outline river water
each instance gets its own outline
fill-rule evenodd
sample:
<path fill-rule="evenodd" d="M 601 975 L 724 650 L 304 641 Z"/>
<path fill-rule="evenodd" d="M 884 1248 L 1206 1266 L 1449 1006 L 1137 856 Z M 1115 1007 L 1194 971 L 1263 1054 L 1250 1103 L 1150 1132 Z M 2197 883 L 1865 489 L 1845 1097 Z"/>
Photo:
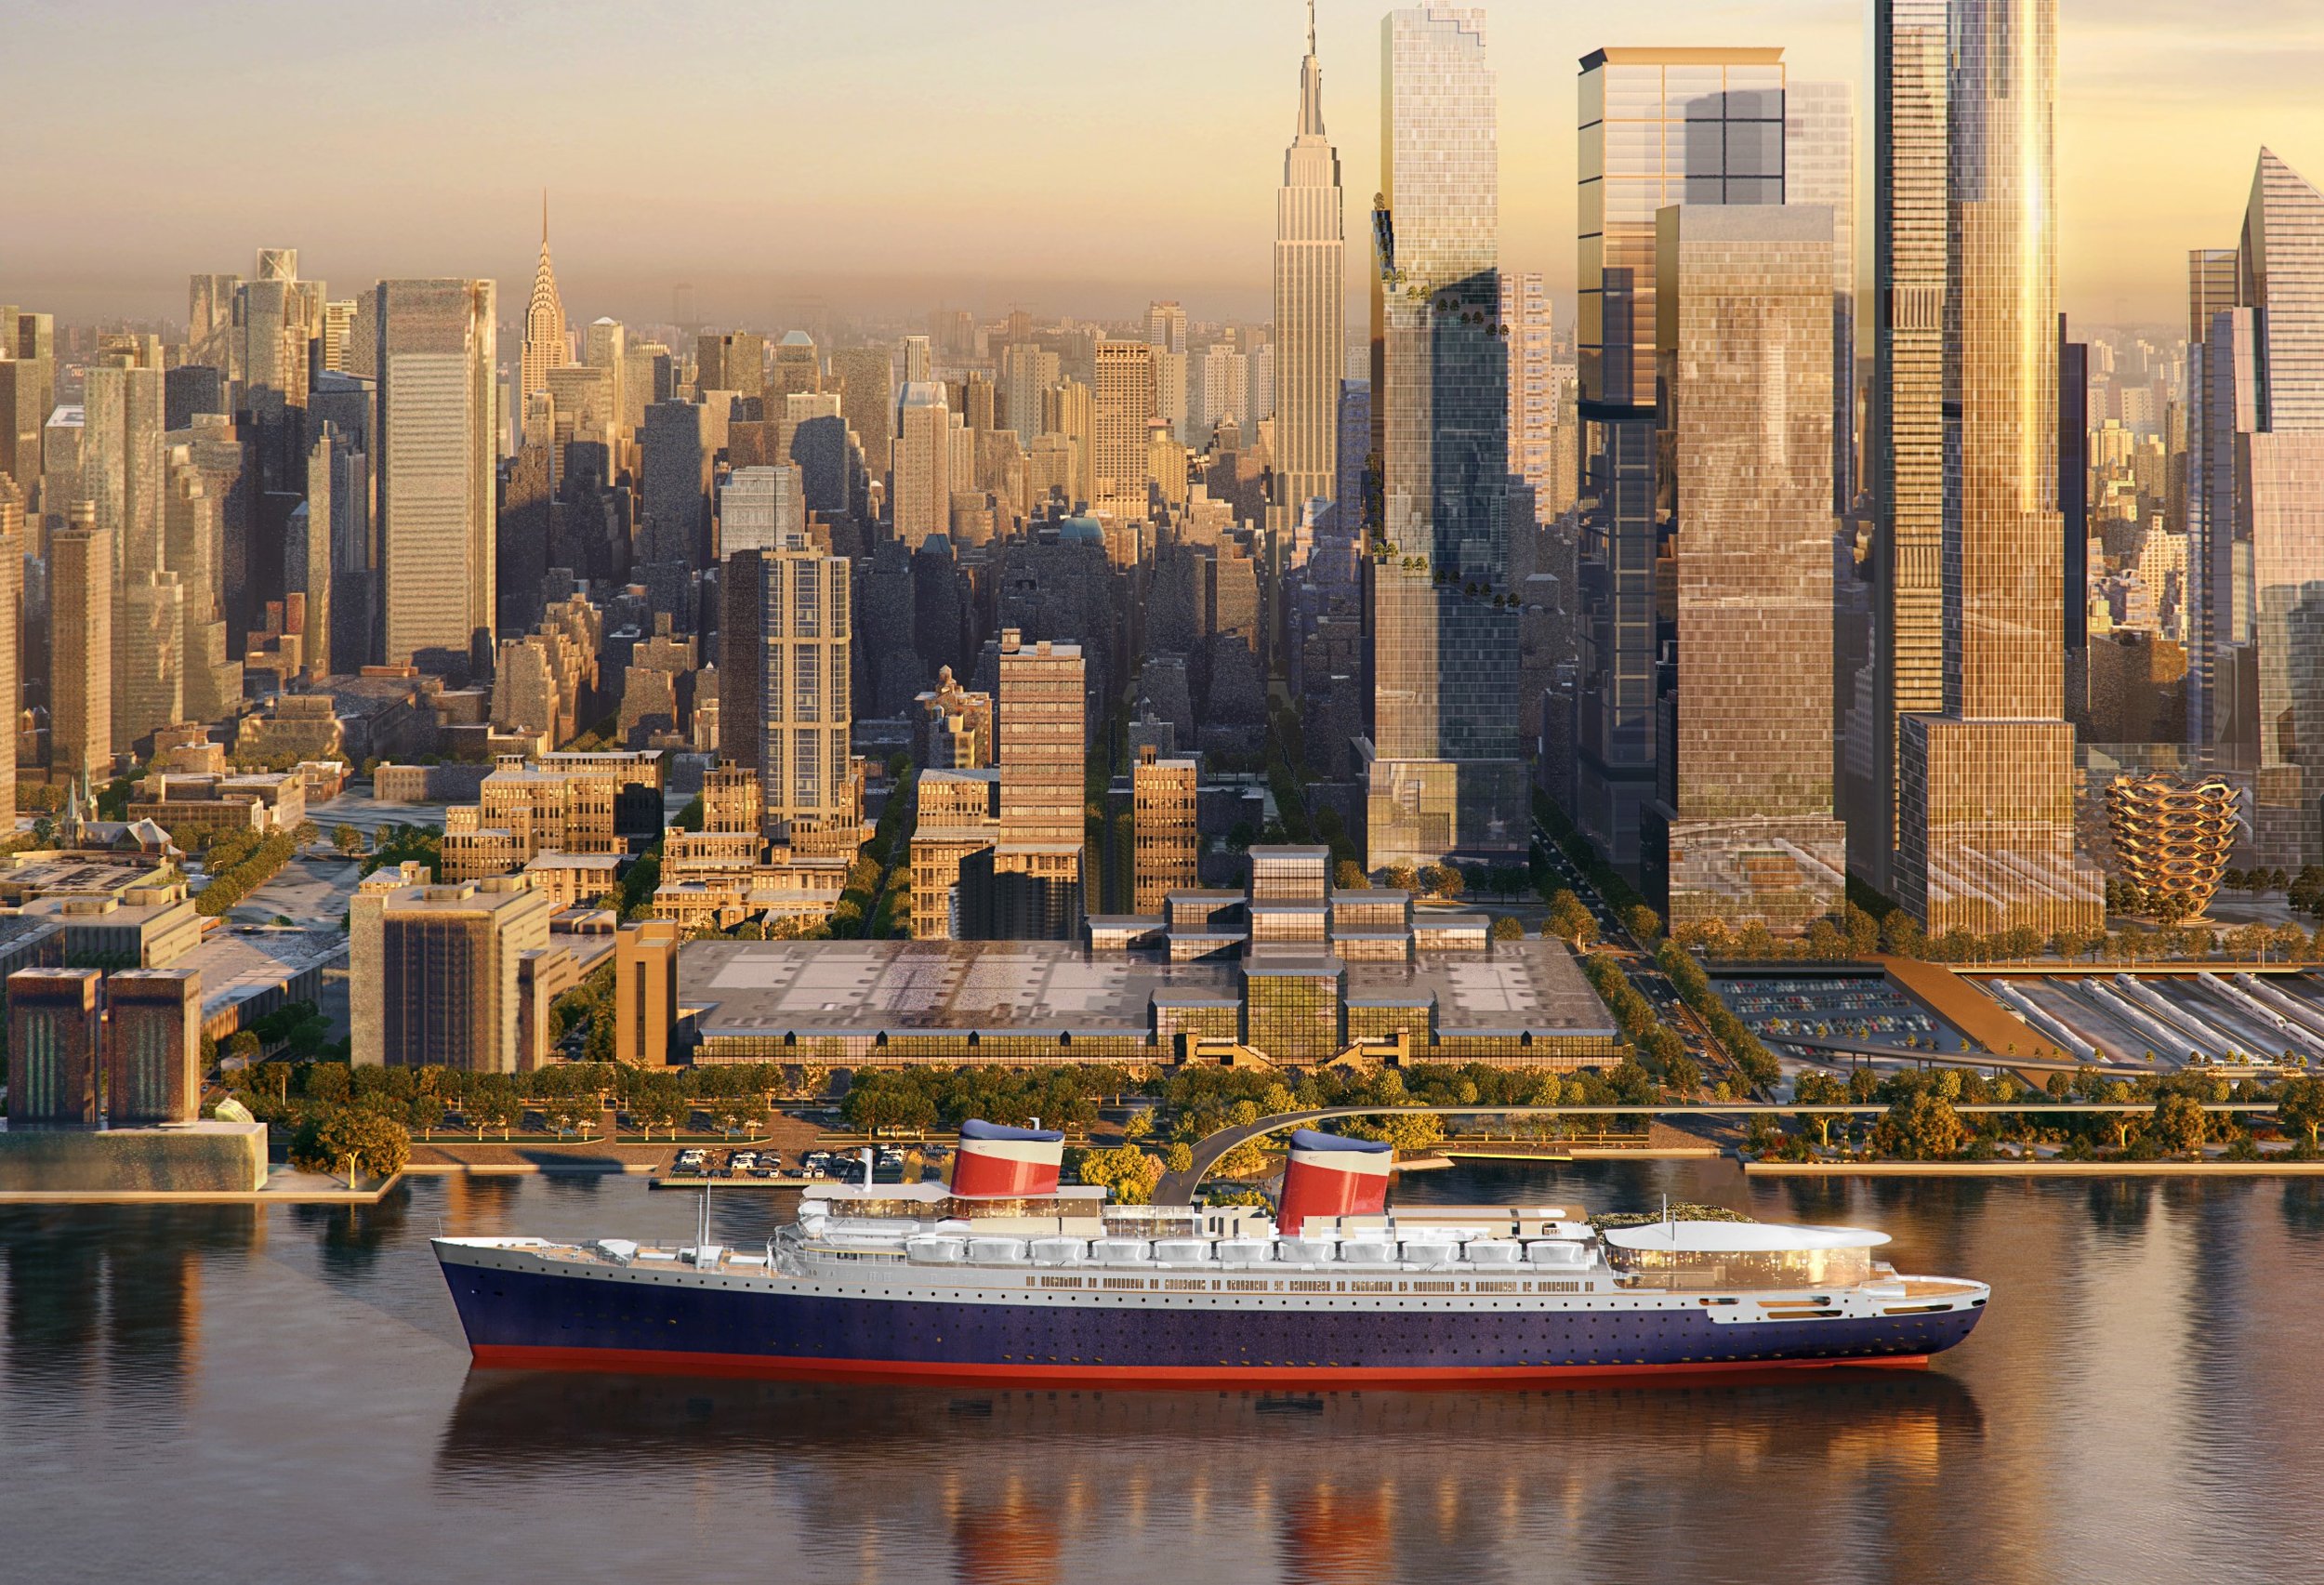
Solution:
<path fill-rule="evenodd" d="M 416 1179 L 376 1208 L 0 1210 L 6 1337 L 0 1340 L 0 1579 L 651 1581 L 1485 1580 L 2148 1581 L 2324 1579 L 2324 1385 L 2317 1327 L 2324 1289 L 2324 1180 L 1747 1181 L 1726 1161 L 1441 1171 L 1411 1179 L 1403 1198 L 1651 1208 L 1661 1195 L 1724 1203 L 1763 1218 L 1862 1222 L 1892 1231 L 1899 1269 L 1982 1277 L 1997 1293 L 1972 1340 L 1926 1371 L 1695 1387 L 1324 1395 L 846 1389 L 678 1379 L 471 1371 L 427 1237 L 444 1232 L 689 1237 L 697 1202 L 626 1179 Z M 746 1244 L 765 1236 L 767 1200 L 737 1190 L 717 1203 L 720 1235 Z"/>

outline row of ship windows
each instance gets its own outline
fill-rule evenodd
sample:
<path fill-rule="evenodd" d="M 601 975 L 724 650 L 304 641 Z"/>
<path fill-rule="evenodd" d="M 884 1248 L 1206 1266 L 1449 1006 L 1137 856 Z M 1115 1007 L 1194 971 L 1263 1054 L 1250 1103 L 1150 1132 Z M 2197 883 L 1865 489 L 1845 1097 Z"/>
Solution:
<path fill-rule="evenodd" d="M 1400 1294 L 1573 1293 L 1583 1290 L 1582 1283 L 1548 1281 L 1532 1284 L 1475 1282 L 1356 1282 L 1291 1281 L 1278 1289 L 1287 1295 L 1334 1292 Z M 1029 1288 L 1090 1288 L 1266 1294 L 1278 1290 L 1274 1283 L 1231 1279 L 1156 1279 L 1043 1276 L 1027 1278 Z M 1839 1309 L 1802 1309 L 1797 1312 L 1771 1314 L 1766 1319 L 1780 1320 L 1841 1317 Z M 1631 1300 L 1592 1306 L 1591 1312 L 1670 1308 L 1650 1301 Z M 1919 1306 L 1886 1310 L 1888 1315 L 1937 1313 L 1950 1306 Z M 1402 1310 L 1414 1303 L 1445 1305 L 1446 1301 L 1423 1297 L 1401 1301 L 1394 1308 Z M 870 1289 L 839 1291 L 832 1297 L 871 1297 Z M 729 1290 L 738 1286 L 733 1279 L 718 1279 L 716 1287 Z M 809 1285 L 803 1291 L 813 1296 L 825 1296 L 821 1285 Z M 584 1275 L 596 1280 L 616 1280 L 614 1273 Z M 1057 1292 L 1038 1293 L 1045 1302 L 1056 1302 Z M 895 1289 L 881 1289 L 879 1298 L 898 1298 Z M 678 1286 L 707 1288 L 713 1285 L 706 1280 Z M 759 1286 L 746 1280 L 739 1285 L 747 1290 Z M 952 1296 L 934 1292 L 927 1297 L 944 1299 Z M 909 1300 L 917 1295 L 906 1289 L 903 1296 Z M 1116 1303 L 1123 1302 L 1124 1295 L 1114 1295 Z"/>

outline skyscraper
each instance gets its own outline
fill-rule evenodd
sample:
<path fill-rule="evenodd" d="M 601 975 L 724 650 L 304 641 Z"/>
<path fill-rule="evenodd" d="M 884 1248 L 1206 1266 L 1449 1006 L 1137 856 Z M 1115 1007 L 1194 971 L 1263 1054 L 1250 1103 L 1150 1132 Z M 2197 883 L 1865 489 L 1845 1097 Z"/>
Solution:
<path fill-rule="evenodd" d="M 1712 920 L 1801 930 L 1840 906 L 1844 893 L 1845 830 L 1834 813 L 1831 667 L 1833 607 L 1831 455 L 1831 214 L 1820 205 L 1707 205 L 1667 206 L 1658 214 L 1657 323 L 1671 532 L 1666 576 L 1675 640 L 1657 705 L 1657 798 L 1642 816 L 1641 890 L 1671 927 Z"/>
<path fill-rule="evenodd" d="M 1066 498 L 1079 509 L 1091 509 L 1097 498 L 1096 480 L 1095 410 L 1091 387 L 1077 379 L 1065 379 L 1045 393 L 1043 406 L 1043 433 L 1063 438 L 1070 445 Z"/>
<path fill-rule="evenodd" d="M 1283 180 L 1277 194 L 1274 272 L 1274 472 L 1270 499 L 1277 530 L 1297 522 L 1308 500 L 1331 497 L 1336 483 L 1337 452 L 1336 403 L 1345 359 L 1343 205 L 1338 155 L 1325 132 L 1312 0 L 1307 51 L 1301 66 L 1300 120 L 1285 157 Z M 1264 416 L 1266 407 L 1248 416 Z"/>
<path fill-rule="evenodd" d="M 761 573 L 759 762 L 768 834 L 778 841 L 809 846 L 819 834 L 852 852 L 856 807 L 851 760 L 852 629 L 849 560 L 812 542 L 802 527 L 759 552 Z"/>
<path fill-rule="evenodd" d="M 927 336 L 915 335 L 903 337 L 903 379 L 905 384 L 926 382 L 934 379 L 932 352 L 931 339 Z"/>
<path fill-rule="evenodd" d="M 716 449 L 708 409 L 702 403 L 674 400 L 655 403 L 646 409 L 641 439 L 644 501 L 636 556 L 640 562 L 675 564 L 690 571 L 703 563 L 709 552 L 709 495 Z"/>
<path fill-rule="evenodd" d="M 1161 917 L 1169 892 L 1197 888 L 1200 839 L 1197 831 L 1198 762 L 1191 758 L 1160 756 L 1153 744 L 1142 745 L 1132 769 L 1133 839 L 1132 912 L 1144 917 Z"/>
<path fill-rule="evenodd" d="M 2187 716 L 2189 743 L 2198 749 L 2236 735 L 2227 724 L 2235 715 L 2235 674 L 2218 669 L 2232 654 L 2240 632 L 2234 621 L 2234 546 L 2236 541 L 2235 440 L 2256 421 L 2246 390 L 2238 401 L 2238 370 L 2249 371 L 2254 352 L 2250 311 L 2240 304 L 2238 248 L 2199 248 L 2190 252 L 2186 413 L 2187 416 L 2189 548 Z"/>
<path fill-rule="evenodd" d="M 1381 464 L 1384 550 L 1372 575 L 1372 710 L 1366 762 L 1366 848 L 1370 867 L 1523 851 L 1529 827 L 1517 730 L 1515 610 L 1503 602 L 1509 579 L 1507 353 L 1499 331 L 1497 102 L 1479 9 L 1433 7 L 1391 11 L 1383 20 L 1382 191 L 1374 217 L 1373 416 Z"/>
<path fill-rule="evenodd" d="M 572 355 L 566 315 L 554 274 L 548 241 L 547 198 L 544 192 L 540 253 L 526 314 L 524 341 L 522 349 L 518 399 L 519 412 L 535 393 L 547 390 L 548 371 L 570 363 Z"/>
<path fill-rule="evenodd" d="M 1127 521 L 1143 521 L 1147 514 L 1150 478 L 1149 421 L 1156 416 L 1153 367 L 1156 350 L 1151 343 L 1108 340 L 1099 343 L 1096 355 L 1096 382 L 1092 395 L 1094 491 L 1089 507 Z"/>
<path fill-rule="evenodd" d="M 948 532 L 955 427 L 944 386 L 933 382 L 907 382 L 899 390 L 889 512 L 898 539 L 915 549 L 931 535 Z"/>
<path fill-rule="evenodd" d="M 1785 146 L 1783 203 L 1792 205 L 1820 205 L 1832 216 L 1832 320 L 1833 493 L 1835 512 L 1845 513 L 1854 505 L 1855 494 L 1855 305 L 1856 121 L 1854 86 L 1847 81 L 1789 81 L 1784 99 Z"/>
<path fill-rule="evenodd" d="M 893 386 L 892 358 L 884 344 L 838 350 L 832 356 L 833 372 L 841 390 L 841 412 L 876 476 L 888 461 L 892 432 Z"/>
<path fill-rule="evenodd" d="M 0 710 L 8 723 L 18 720 L 22 702 L 20 646 L 21 636 L 21 602 L 27 539 L 22 491 L 13 479 L 0 470 Z M 7 801 L 0 807 L 13 808 L 17 778 L 15 754 L 0 755 L 0 793 Z"/>
<path fill-rule="evenodd" d="M 806 331 L 795 328 L 784 334 L 773 351 L 772 374 L 762 389 L 769 415 L 782 407 L 782 398 L 791 394 L 820 392 L 823 388 L 821 357 L 813 340 Z"/>
<path fill-rule="evenodd" d="M 30 502 L 39 486 L 43 469 L 42 448 L 43 429 L 53 405 L 53 357 L 48 350 L 50 317 L 21 312 L 7 305 L 0 305 L 0 471 L 14 479 Z"/>
<path fill-rule="evenodd" d="M 1655 216 L 1666 205 L 1775 205 L 1784 202 L 1784 94 L 1786 73 L 1779 48 L 1599 50 L 1582 58 L 1579 96 L 1578 366 L 1580 476 L 1579 657 L 1575 751 L 1578 820 L 1620 865 L 1638 862 L 1640 815 L 1656 784 L 1655 699 L 1665 632 L 1657 612 L 1656 571 L 1662 546 L 1657 504 Z"/>
<path fill-rule="evenodd" d="M 1944 707 L 1943 574 L 1948 163 L 1947 0 L 1875 0 L 1874 333 L 1876 360 L 1867 450 L 1874 499 L 1874 608 L 1871 783 L 1866 806 L 1850 810 L 1852 867 L 1878 892 L 1891 892 L 1897 815 L 1901 717 Z"/>
<path fill-rule="evenodd" d="M 2280 865 L 2324 861 L 2324 837 L 2315 813 L 2324 728 L 2324 625 L 2308 613 L 2324 572 L 2324 196 L 2270 150 L 2260 151 L 2237 249 L 2199 251 L 2190 260 L 2190 494 L 2195 544 L 2191 548 L 2190 737 L 2223 767 L 2251 778 L 2251 837 L 2263 859 Z"/>
<path fill-rule="evenodd" d="M 1953 0 L 1947 101 L 1948 178 L 1944 366 L 1943 711 L 1902 717 L 1895 896 L 1928 931 L 2084 929 L 2103 921 L 2100 875 L 2078 857 L 2073 815 L 2074 730 L 2063 718 L 2062 550 L 2056 473 L 2057 369 L 2053 118 L 2056 59 L 2054 0 Z"/>
<path fill-rule="evenodd" d="M 1044 394 L 1060 380 L 1060 365 L 1056 354 L 1033 342 L 1011 342 L 1007 348 L 1003 358 L 1002 376 L 1007 428 L 1013 431 L 1020 444 L 1028 445 L 1039 432 Z"/>
<path fill-rule="evenodd" d="M 1078 643 L 1024 642 L 1016 628 L 1003 632 L 999 648 L 998 760 L 1003 778 L 1000 802 L 1003 843 L 1080 845 L 1084 837 L 1083 808 L 1085 741 L 1084 661 Z"/>
<path fill-rule="evenodd" d="M 1248 357 L 1228 341 L 1209 344 L 1193 365 L 1196 376 L 1191 396 L 1191 427 L 1198 441 L 1206 441 L 1219 423 L 1231 422 L 1247 427 L 1252 416 L 1248 403 Z"/>
<path fill-rule="evenodd" d="M 51 627 L 50 739 L 52 773 L 60 778 L 102 779 L 112 763 L 112 623 L 114 608 L 113 534 L 97 525 L 94 504 L 83 501 L 73 506 L 70 525 L 49 535 L 49 568 Z"/>
<path fill-rule="evenodd" d="M 745 549 L 773 550 L 806 533 L 806 508 L 799 468 L 791 465 L 749 467 L 733 470 L 720 488 L 720 548 L 722 558 Z"/>
<path fill-rule="evenodd" d="M 999 645 L 998 752 L 1000 820 L 997 846 L 962 862 L 963 931 L 970 938 L 1076 939 L 1084 912 L 1084 796 L 1086 740 L 1085 663 L 1080 644 L 1044 641 L 1029 643 L 1012 627 L 1003 630 Z"/>
<path fill-rule="evenodd" d="M 1548 522 L 1559 509 L 1554 503 L 1555 456 L 1559 445 L 1556 420 L 1559 390 L 1553 374 L 1552 313 L 1542 273 L 1532 271 L 1501 274 L 1500 322 L 1507 331 L 1509 472 L 1533 491 L 1536 521 Z"/>
<path fill-rule="evenodd" d="M 494 384 L 495 328 L 494 284 L 487 279 L 386 280 L 377 285 L 378 460 L 385 660 L 464 673 L 490 651 L 495 586 Z"/>

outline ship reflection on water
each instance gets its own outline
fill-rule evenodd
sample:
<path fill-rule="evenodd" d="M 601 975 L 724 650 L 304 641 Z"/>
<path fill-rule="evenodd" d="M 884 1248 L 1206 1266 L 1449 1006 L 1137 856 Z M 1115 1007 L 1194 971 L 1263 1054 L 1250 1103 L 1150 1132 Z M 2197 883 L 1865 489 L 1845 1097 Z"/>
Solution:
<path fill-rule="evenodd" d="M 1409 1578 L 1439 1560 L 1447 1578 L 1466 1578 L 1461 1563 L 1539 1538 L 1657 1523 L 1676 1491 L 1781 1510 L 1786 1488 L 1879 1490 L 1883 1508 L 1985 1440 L 1985 1422 L 1973 1391 L 1948 1374 L 1879 1371 L 1750 1377 L 1684 1386 L 1557 1391 L 1316 1393 L 897 1390 L 646 1375 L 471 1371 L 437 1451 L 439 1490 L 523 1499 L 652 1467 L 660 1482 L 728 1481 L 745 1470 L 774 1472 L 791 1527 L 882 1550 L 896 1567 L 944 1539 L 950 1577 L 969 1581 L 1064 1579 L 1093 1549 L 1128 1548 L 1147 1560 L 1138 1576 L 1169 1578 L 1170 1548 L 1243 1535 L 1248 1547 L 1273 1548 L 1260 1572 L 1293 1581 Z M 1741 1555 L 1784 1543 L 1780 1535 L 1734 1539 Z"/>
<path fill-rule="evenodd" d="M 1308 1394 L 849 1388 L 733 1379 L 474 1371 L 427 1238 L 437 1231 L 685 1239 L 699 1207 L 628 1182 L 417 1180 L 370 1208 L 11 1208 L 0 1213 L 0 1433 L 14 1512 L 60 1519 L 13 1526 L 0 1580 L 133 1579 L 163 1564 L 172 1580 L 491 1579 L 511 1585 L 691 1578 L 814 1582 L 1126 1580 L 1168 1585 L 1392 1580 L 1444 1585 L 1816 1579 L 1845 1584 L 2308 1579 L 2324 1550 L 2324 1380 L 2304 1343 L 2324 1283 L 2324 1180 L 1745 1182 L 1729 1164 L 1672 1162 L 1522 1174 L 1459 1169 L 1428 1174 L 1410 1198 L 1611 1206 L 1724 1202 L 1765 1219 L 1874 1224 L 1896 1235 L 1900 1264 L 1991 1279 L 1997 1297 L 1974 1337 L 1928 1369 L 1520 1391 Z M 768 1208 L 740 1195 L 716 1208 L 725 1237 L 762 1238 Z"/>

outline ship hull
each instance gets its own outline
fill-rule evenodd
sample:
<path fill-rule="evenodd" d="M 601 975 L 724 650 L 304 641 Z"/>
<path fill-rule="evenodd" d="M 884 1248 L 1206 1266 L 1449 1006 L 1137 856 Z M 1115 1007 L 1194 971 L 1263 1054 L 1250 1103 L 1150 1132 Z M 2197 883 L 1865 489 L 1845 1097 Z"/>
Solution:
<path fill-rule="evenodd" d="M 479 1367 L 594 1369 L 926 1384 L 1088 1383 L 1119 1387 L 1408 1386 L 1504 1384 L 1842 1367 L 1914 1367 L 1968 1336 L 1981 1310 L 1718 1322 L 1706 1306 L 1617 1300 L 1601 1304 L 1475 1308 L 1208 1307 L 891 1298 L 588 1280 L 548 1270 L 485 1268 L 445 1262 L 445 1274 Z"/>
<path fill-rule="evenodd" d="M 1888 1354 L 1828 1358 L 1557 1367 L 1553 1366 L 1329 1367 L 1299 1366 L 1213 1367 L 1036 1365 L 975 1366 L 958 1362 L 843 1361 L 686 1352 L 480 1345 L 470 1351 L 477 1367 L 739 1378 L 864 1384 L 942 1386 L 1079 1386 L 1174 1390 L 1282 1388 L 1340 1389 L 1397 1389 L 1525 1386 L 1672 1376 L 1723 1378 L 1775 1371 L 1926 1368 L 1928 1354 Z"/>

